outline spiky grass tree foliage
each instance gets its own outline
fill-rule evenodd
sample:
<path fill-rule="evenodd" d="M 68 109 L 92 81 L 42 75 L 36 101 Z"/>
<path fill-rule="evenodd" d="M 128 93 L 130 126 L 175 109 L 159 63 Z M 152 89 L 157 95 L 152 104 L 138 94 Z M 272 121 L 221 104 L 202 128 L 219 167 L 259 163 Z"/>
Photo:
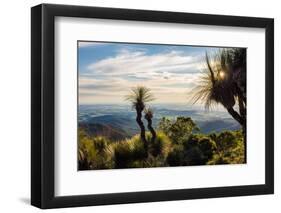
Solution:
<path fill-rule="evenodd" d="M 143 160 L 147 158 L 147 153 L 144 147 L 144 143 L 143 142 L 140 138 L 138 134 L 130 139 L 125 140 L 117 143 L 113 145 L 114 154 L 115 168 L 126 168 L 137 167 L 136 165 L 135 167 L 135 162 Z"/>
<path fill-rule="evenodd" d="M 156 137 L 156 133 L 153 127 L 152 128 L 152 124 L 153 112 L 151 108 L 145 108 L 144 113 L 145 111 L 145 118 L 147 121 L 147 127 L 151 133 L 152 137 L 151 138 L 151 143 L 153 144 L 155 141 Z"/>
<path fill-rule="evenodd" d="M 145 127 L 143 122 L 142 121 L 142 113 L 147 103 L 154 100 L 155 99 L 152 94 L 150 90 L 146 87 L 142 86 L 138 86 L 131 89 L 130 94 L 126 96 L 126 100 L 131 102 L 132 103 L 132 107 L 136 110 L 137 115 L 136 117 L 136 121 L 139 126 L 141 131 L 140 134 L 141 140 L 143 141 L 146 151 L 148 148 L 148 143 L 145 136 Z"/>
<path fill-rule="evenodd" d="M 208 110 L 213 104 L 221 104 L 236 121 L 241 125 L 244 134 L 245 158 L 246 159 L 246 99 L 246 50 L 242 48 L 232 48 L 221 50 L 211 57 L 206 53 L 205 62 L 205 68 L 202 74 L 199 86 L 196 87 L 194 91 L 194 103 L 201 101 L 205 101 L 205 106 Z M 235 110 L 234 106 L 238 106 L 238 111 Z"/>
<path fill-rule="evenodd" d="M 205 102 L 206 108 L 210 108 L 212 104 L 220 104 L 224 106 L 232 116 L 236 120 L 243 126 L 243 116 L 236 112 L 233 108 L 236 103 L 236 99 L 240 97 L 242 101 L 246 100 L 246 96 L 242 94 L 246 91 L 241 90 L 246 86 L 242 86 L 245 84 L 245 79 L 242 79 L 242 68 L 238 68 L 241 62 L 240 67 L 244 67 L 242 59 L 238 59 L 242 53 L 238 54 L 241 50 L 236 48 L 234 49 L 225 49 L 219 52 L 210 59 L 210 58 L 206 52 L 205 63 L 206 67 L 203 71 L 200 82 L 199 86 L 195 88 L 194 103 L 195 103 L 201 100 Z"/>
<path fill-rule="evenodd" d="M 161 156 L 166 157 L 171 148 L 172 144 L 172 143 L 170 139 L 164 132 L 158 131 L 154 140 L 153 143 L 150 144 L 149 149 L 149 153 L 154 157 Z M 153 137 L 151 133 L 150 135 L 148 132 L 147 137 L 149 139 Z"/>
<path fill-rule="evenodd" d="M 91 137 L 88 135 L 83 131 L 79 130 L 78 156 L 78 162 L 79 170 L 98 169 L 105 169 L 112 168 L 112 152 L 109 148 L 109 142 L 106 138 L 102 137 Z"/>
<path fill-rule="evenodd" d="M 147 167 L 162 166 L 166 165 L 165 160 L 171 148 L 171 142 L 169 138 L 162 132 L 158 132 L 155 139 L 154 143 L 149 143 L 148 156 L 146 151 L 144 145 L 139 135 L 136 135 L 130 139 L 125 140 L 114 144 L 112 144 L 114 155 L 114 161 L 115 163 L 114 168 L 140 168 Z M 146 132 L 146 137 L 150 142 L 152 136 L 150 132 Z"/>

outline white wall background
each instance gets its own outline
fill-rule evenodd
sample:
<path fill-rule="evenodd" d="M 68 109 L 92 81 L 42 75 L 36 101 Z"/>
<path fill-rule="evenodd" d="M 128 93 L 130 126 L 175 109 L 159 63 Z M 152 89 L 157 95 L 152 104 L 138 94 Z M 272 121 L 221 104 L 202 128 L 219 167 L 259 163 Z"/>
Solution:
<path fill-rule="evenodd" d="M 43 2 L 36 0 L 22 1 L 11 0 L 1 2 L 0 17 L 1 30 L 0 35 L 0 91 L 1 98 L 0 111 L 1 135 L 0 158 L 0 167 L 1 171 L 0 180 L 0 212 L 39 212 L 40 210 L 29 205 L 30 189 L 30 7 Z M 183 212 L 236 212 L 276 212 L 277 209 L 281 209 L 281 146 L 279 142 L 281 138 L 279 128 L 281 128 L 281 93 L 281 75 L 279 71 L 281 67 L 280 61 L 276 60 L 281 56 L 280 40 L 281 36 L 281 15 L 280 10 L 281 6 L 277 0 L 252 1 L 238 0 L 233 1 L 217 0 L 164 0 L 121 0 L 117 1 L 111 0 L 67 0 L 60 0 L 54 1 L 45 0 L 44 3 L 75 4 L 94 6 L 117 7 L 140 9 L 160 10 L 217 14 L 251 16 L 270 17 L 275 18 L 275 92 L 275 129 L 277 133 L 275 137 L 275 195 L 255 196 L 230 198 L 208 199 L 138 204 L 117 205 L 105 206 L 50 210 L 52 212 L 90 212 L 94 211 L 105 212 L 147 212 L 151 211 L 160 212 L 170 212 L 174 211 Z"/>

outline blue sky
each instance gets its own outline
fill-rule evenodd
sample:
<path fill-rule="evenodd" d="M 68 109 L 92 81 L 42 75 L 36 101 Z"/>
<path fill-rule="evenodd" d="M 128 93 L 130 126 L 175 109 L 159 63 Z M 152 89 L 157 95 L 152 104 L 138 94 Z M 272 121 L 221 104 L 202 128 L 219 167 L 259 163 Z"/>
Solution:
<path fill-rule="evenodd" d="M 218 48 L 174 45 L 139 44 L 119 43 L 87 42 L 78 41 L 78 61 L 79 83 L 79 104 L 118 104 L 125 103 L 124 98 L 133 86 L 145 86 L 149 88 L 156 98 L 155 103 L 190 103 L 191 90 L 197 85 L 203 68 L 202 65 L 206 51 L 210 53 L 218 50 Z"/>

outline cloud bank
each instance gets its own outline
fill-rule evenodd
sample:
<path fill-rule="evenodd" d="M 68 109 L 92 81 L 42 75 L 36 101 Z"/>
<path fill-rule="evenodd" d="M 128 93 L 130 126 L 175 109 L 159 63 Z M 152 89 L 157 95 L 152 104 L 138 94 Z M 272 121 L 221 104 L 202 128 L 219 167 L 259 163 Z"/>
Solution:
<path fill-rule="evenodd" d="M 190 97 L 190 93 L 197 83 L 202 59 L 202 54 L 187 54 L 186 52 L 178 50 L 165 50 L 154 53 L 148 51 L 137 49 L 138 50 L 121 48 L 113 55 L 109 55 L 100 60 L 87 64 L 85 72 L 79 72 L 79 104 L 124 103 L 124 97 L 130 90 L 130 88 L 140 85 L 150 88 L 156 98 L 155 103 L 187 103 Z"/>

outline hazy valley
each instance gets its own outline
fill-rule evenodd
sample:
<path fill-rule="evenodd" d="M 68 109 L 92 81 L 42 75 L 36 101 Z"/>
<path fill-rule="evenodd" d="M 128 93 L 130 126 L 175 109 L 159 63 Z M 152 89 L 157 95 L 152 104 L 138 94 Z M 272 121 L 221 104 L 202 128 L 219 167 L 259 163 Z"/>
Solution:
<path fill-rule="evenodd" d="M 120 140 L 131 137 L 139 132 L 139 128 L 135 120 L 135 111 L 128 105 L 119 105 L 79 105 L 79 126 L 86 130 L 89 135 L 96 136 L 105 136 L 112 140 Z M 238 123 L 226 112 L 222 110 L 213 110 L 205 111 L 207 110 L 195 106 L 191 107 L 181 104 L 156 104 L 151 106 L 154 112 L 153 125 L 156 129 L 159 122 L 162 117 L 166 117 L 170 119 L 175 119 L 179 116 L 191 117 L 196 122 L 200 129 L 200 132 L 204 133 L 219 132 L 225 130 L 237 130 L 240 128 Z"/>

